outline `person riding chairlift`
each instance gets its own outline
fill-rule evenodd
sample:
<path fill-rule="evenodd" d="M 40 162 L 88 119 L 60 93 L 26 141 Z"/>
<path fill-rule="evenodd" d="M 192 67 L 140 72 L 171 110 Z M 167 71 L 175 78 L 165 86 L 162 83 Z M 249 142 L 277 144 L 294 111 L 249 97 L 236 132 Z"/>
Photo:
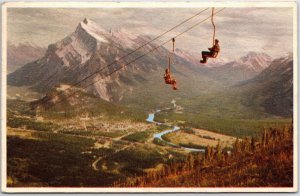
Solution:
<path fill-rule="evenodd" d="M 207 58 L 216 58 L 220 50 L 219 41 L 218 39 L 215 39 L 215 43 L 212 48 L 207 48 L 210 50 L 208 51 L 202 51 L 202 60 L 200 60 L 200 64 L 201 63 L 205 64 L 207 62 Z"/>
<path fill-rule="evenodd" d="M 173 90 L 177 90 L 176 81 L 175 79 L 171 77 L 170 72 L 170 70 L 168 69 L 165 70 L 164 79 L 166 84 L 171 84 L 173 88 Z"/>

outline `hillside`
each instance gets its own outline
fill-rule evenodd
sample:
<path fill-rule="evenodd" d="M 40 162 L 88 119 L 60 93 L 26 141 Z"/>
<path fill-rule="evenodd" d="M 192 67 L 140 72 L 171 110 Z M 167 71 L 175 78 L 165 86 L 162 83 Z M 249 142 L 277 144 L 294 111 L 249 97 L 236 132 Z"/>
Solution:
<path fill-rule="evenodd" d="M 204 156 L 200 154 L 191 154 L 182 162 L 171 162 L 161 167 L 162 169 L 158 171 L 149 172 L 141 177 L 131 178 L 127 178 L 126 183 L 115 183 L 115 187 L 205 187 L 293 187 L 293 131 L 292 127 L 286 127 L 283 129 L 271 129 L 267 131 L 257 140 L 254 138 L 251 139 L 247 138 L 243 140 L 235 142 L 234 147 L 231 153 L 221 150 L 219 146 L 215 148 L 208 147 Z"/>
<path fill-rule="evenodd" d="M 285 57 L 274 60 L 267 69 L 252 79 L 244 82 L 237 87 L 246 89 L 247 93 L 251 99 L 262 99 L 261 104 L 268 113 L 280 116 L 284 116 L 291 117 L 293 113 L 293 59 L 292 55 Z"/>

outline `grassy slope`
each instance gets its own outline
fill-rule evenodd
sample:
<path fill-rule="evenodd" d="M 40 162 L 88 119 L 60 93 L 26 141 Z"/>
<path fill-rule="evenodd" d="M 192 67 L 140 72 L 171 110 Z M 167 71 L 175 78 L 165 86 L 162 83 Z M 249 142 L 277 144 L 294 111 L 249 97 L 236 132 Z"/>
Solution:
<path fill-rule="evenodd" d="M 185 123 L 178 123 L 182 126 L 188 126 L 197 128 L 201 128 L 239 137 L 256 135 L 259 131 L 265 127 L 276 127 L 291 123 L 292 118 L 276 116 L 265 112 L 263 107 L 260 105 L 265 98 L 254 94 L 253 95 L 254 90 L 252 88 L 249 95 L 249 89 L 242 89 L 232 87 L 234 88 L 224 90 L 223 92 L 207 94 L 202 96 L 195 97 L 191 99 L 179 100 L 178 99 L 177 104 L 184 107 L 183 113 L 165 112 L 160 113 L 156 116 L 156 120 L 161 121 L 165 119 L 172 121 L 185 121 Z"/>

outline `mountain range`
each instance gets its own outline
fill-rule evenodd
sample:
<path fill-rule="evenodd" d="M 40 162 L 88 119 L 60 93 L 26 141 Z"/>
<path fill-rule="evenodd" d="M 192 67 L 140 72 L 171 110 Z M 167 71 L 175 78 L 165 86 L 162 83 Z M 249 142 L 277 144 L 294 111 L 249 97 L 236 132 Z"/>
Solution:
<path fill-rule="evenodd" d="M 165 87 L 163 79 L 164 70 L 168 65 L 168 58 L 171 54 L 169 50 L 165 47 L 161 47 L 157 50 L 148 54 L 141 59 L 137 60 L 140 56 L 156 47 L 156 44 L 148 44 L 128 57 L 124 58 L 122 57 L 133 51 L 144 43 L 149 42 L 150 38 L 147 36 L 133 34 L 124 30 L 110 31 L 106 31 L 92 21 L 86 19 L 79 23 L 76 29 L 72 34 L 57 42 L 49 45 L 45 55 L 37 60 L 25 65 L 13 73 L 8 75 L 8 84 L 17 86 L 28 85 L 39 91 L 46 92 L 62 83 L 69 84 L 77 83 L 87 77 L 79 86 L 85 88 L 87 92 L 92 93 L 107 101 L 118 101 L 122 100 L 125 94 L 132 92 L 134 88 L 138 88 L 144 85 L 148 79 L 158 82 L 161 88 Z M 197 64 L 176 54 L 172 60 L 172 66 L 171 71 L 181 82 L 182 89 L 186 89 L 196 82 L 208 81 L 212 84 L 211 79 L 203 73 Z M 193 90 L 198 92 L 208 88 L 203 86 L 199 86 Z M 108 76 L 108 73 L 121 68 L 123 70 Z M 103 70 L 99 73 L 96 73 L 99 69 Z M 117 60 L 116 64 L 110 64 Z M 130 65 L 126 66 L 130 61 Z M 191 78 L 195 78 L 192 82 Z M 182 92 L 187 93 L 188 91 Z"/>
<path fill-rule="evenodd" d="M 229 62 L 220 58 L 210 59 L 208 64 L 199 64 L 200 54 L 176 48 L 172 61 L 171 72 L 178 80 L 179 91 L 173 91 L 170 86 L 164 84 L 163 78 L 164 70 L 168 64 L 168 58 L 171 54 L 168 46 L 163 46 L 139 59 L 139 57 L 158 46 L 153 43 L 149 44 L 134 52 L 133 51 L 152 39 L 147 36 L 134 34 L 123 29 L 114 31 L 106 31 L 94 22 L 85 18 L 77 27 L 75 31 L 60 41 L 49 45 L 45 53 L 42 48 L 36 55 L 41 57 L 26 64 L 8 75 L 8 84 L 15 86 L 29 86 L 40 92 L 47 93 L 63 84 L 69 85 L 76 84 L 87 92 L 108 101 L 119 102 L 129 104 L 142 104 L 148 101 L 154 106 L 175 97 L 185 98 L 202 95 L 208 92 L 221 91 L 224 87 L 233 85 L 237 88 L 256 89 L 257 92 L 251 91 L 252 94 L 262 95 L 266 92 L 262 104 L 268 112 L 280 115 L 290 115 L 292 108 L 290 104 L 292 99 L 291 92 L 293 79 L 292 74 L 292 56 L 273 60 L 266 53 L 250 52 L 244 56 Z M 8 56 L 20 56 L 15 52 L 8 51 Z M 129 53 L 133 53 L 128 57 L 122 58 Z"/>
<path fill-rule="evenodd" d="M 210 75 L 214 78 L 218 80 L 220 80 L 230 85 L 232 85 L 242 81 L 250 79 L 257 75 L 263 70 L 269 66 L 272 61 L 271 57 L 265 53 L 254 52 L 252 51 L 250 52 L 244 56 L 232 61 L 226 63 L 221 66 L 213 67 L 212 68 L 207 70 L 206 73 Z"/>

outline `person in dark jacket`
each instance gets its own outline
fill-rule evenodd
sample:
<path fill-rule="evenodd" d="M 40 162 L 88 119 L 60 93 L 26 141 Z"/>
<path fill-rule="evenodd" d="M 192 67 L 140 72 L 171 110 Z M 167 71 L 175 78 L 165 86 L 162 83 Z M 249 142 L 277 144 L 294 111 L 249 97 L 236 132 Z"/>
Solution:
<path fill-rule="evenodd" d="M 207 48 L 210 50 L 208 51 L 202 51 L 202 60 L 200 60 L 200 64 L 201 63 L 205 64 L 207 62 L 207 58 L 215 58 L 218 54 L 220 50 L 219 41 L 218 39 L 215 39 L 215 43 L 213 47 L 211 48 Z"/>

